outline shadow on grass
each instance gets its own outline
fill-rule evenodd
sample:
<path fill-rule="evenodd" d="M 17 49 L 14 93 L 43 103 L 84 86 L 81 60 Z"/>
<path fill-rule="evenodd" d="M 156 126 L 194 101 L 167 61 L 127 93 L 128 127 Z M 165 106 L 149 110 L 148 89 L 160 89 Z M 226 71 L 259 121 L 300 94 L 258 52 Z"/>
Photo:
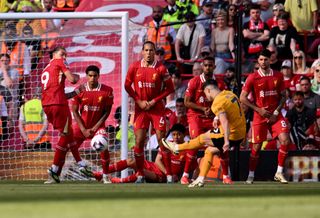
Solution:
<path fill-rule="evenodd" d="M 277 183 L 259 183 L 252 185 L 243 185 L 241 182 L 231 186 L 218 184 L 209 184 L 203 188 L 191 189 L 178 184 L 173 185 L 159 184 L 144 184 L 140 185 L 130 184 L 114 184 L 106 185 L 94 183 L 67 183 L 51 185 L 45 185 L 27 182 L 10 184 L 0 182 L 0 203 L 11 202 L 28 202 L 53 201 L 60 201 L 107 200 L 131 200 L 173 199 L 216 198 L 237 198 L 260 197 L 262 198 L 292 196 L 320 196 L 320 183 L 311 183 L 282 185 Z"/>

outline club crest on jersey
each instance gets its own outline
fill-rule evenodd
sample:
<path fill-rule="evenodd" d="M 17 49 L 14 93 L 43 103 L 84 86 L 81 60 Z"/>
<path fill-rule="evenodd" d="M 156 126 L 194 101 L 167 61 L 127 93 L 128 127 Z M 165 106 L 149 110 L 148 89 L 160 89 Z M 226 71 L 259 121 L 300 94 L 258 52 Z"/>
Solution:
<path fill-rule="evenodd" d="M 158 75 L 159 74 L 154 73 L 152 77 L 152 80 L 156 80 Z"/>
<path fill-rule="evenodd" d="M 103 97 L 104 96 L 99 96 L 98 100 L 98 104 L 99 103 L 102 101 Z"/>
<path fill-rule="evenodd" d="M 275 86 L 277 85 L 277 80 L 275 80 L 273 81 Z"/>

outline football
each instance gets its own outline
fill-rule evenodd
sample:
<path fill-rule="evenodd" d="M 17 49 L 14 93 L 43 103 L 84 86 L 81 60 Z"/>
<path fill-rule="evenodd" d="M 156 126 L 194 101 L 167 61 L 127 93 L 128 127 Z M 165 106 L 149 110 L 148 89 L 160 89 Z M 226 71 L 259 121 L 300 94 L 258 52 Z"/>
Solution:
<path fill-rule="evenodd" d="M 95 135 L 92 139 L 90 143 L 92 149 L 96 151 L 100 152 L 106 149 L 108 145 L 108 138 L 105 136 L 101 134 L 96 134 L 98 135 Z"/>

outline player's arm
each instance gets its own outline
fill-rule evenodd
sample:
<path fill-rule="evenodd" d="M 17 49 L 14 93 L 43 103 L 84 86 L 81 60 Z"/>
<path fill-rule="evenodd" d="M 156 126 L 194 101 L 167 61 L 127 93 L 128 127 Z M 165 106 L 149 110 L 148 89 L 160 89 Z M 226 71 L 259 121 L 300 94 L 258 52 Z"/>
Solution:
<path fill-rule="evenodd" d="M 72 74 L 70 71 L 71 70 L 67 70 L 63 72 L 65 73 L 64 74 L 69 82 L 73 84 L 75 84 L 79 81 L 80 77 L 80 76 L 76 74 Z"/>
<path fill-rule="evenodd" d="M 162 161 L 162 157 L 159 153 L 159 151 L 156 157 L 155 162 L 155 163 L 161 171 L 161 172 L 166 173 L 166 170 L 164 165 Z"/>
<path fill-rule="evenodd" d="M 167 96 L 173 92 L 174 92 L 174 86 L 170 76 L 168 75 L 170 74 L 166 75 L 165 74 L 164 83 L 164 88 L 165 88 L 163 92 L 158 96 L 154 98 L 154 99 L 149 102 L 148 102 L 151 107 L 156 103 L 167 97 Z"/>
<path fill-rule="evenodd" d="M 106 120 L 110 114 L 112 106 L 113 105 L 108 105 L 106 108 L 106 109 L 103 115 L 94 126 L 94 127 L 91 128 L 92 133 L 95 133 L 98 129 Z"/>
<path fill-rule="evenodd" d="M 68 93 L 65 93 L 66 98 L 68 99 L 72 98 L 76 96 L 85 90 L 85 88 L 83 84 L 82 84 L 77 88 L 75 88 L 72 92 Z"/>
<path fill-rule="evenodd" d="M 269 119 L 269 122 L 272 123 L 276 122 L 277 118 L 281 111 L 281 110 L 285 103 L 287 98 L 287 96 L 286 98 L 287 94 L 286 90 L 283 90 L 281 93 L 281 98 L 277 107 Z"/>
<path fill-rule="evenodd" d="M 72 106 L 72 113 L 81 131 L 85 137 L 89 137 L 90 135 L 90 134 L 89 130 L 85 128 L 84 122 L 80 115 L 79 110 L 79 104 L 75 103 L 73 103 Z"/>
<path fill-rule="evenodd" d="M 245 104 L 246 105 L 250 108 L 259 113 L 261 116 L 269 118 L 269 117 L 273 114 L 266 110 L 267 109 L 257 107 L 257 106 L 249 101 L 248 98 L 249 93 L 247 91 L 243 90 L 242 91 L 240 95 L 240 99 L 241 103 Z"/>
<path fill-rule="evenodd" d="M 229 142 L 230 133 L 229 122 L 227 116 L 228 115 L 224 112 L 222 112 L 218 114 L 218 117 L 222 128 L 224 133 L 224 140 L 223 151 L 227 151 L 229 148 L 230 143 Z"/>

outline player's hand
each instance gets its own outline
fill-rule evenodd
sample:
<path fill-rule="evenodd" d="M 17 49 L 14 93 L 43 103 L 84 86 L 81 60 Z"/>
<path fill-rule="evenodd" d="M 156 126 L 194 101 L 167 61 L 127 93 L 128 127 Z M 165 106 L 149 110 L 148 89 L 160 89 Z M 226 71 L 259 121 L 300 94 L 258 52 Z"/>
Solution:
<path fill-rule="evenodd" d="M 137 100 L 136 102 L 138 105 L 142 110 L 146 110 L 148 106 L 148 102 L 144 100 Z"/>
<path fill-rule="evenodd" d="M 72 74 L 74 78 L 75 81 L 74 84 L 78 82 L 80 80 L 80 76 L 77 74 Z"/>
<path fill-rule="evenodd" d="M 147 102 L 147 106 L 145 110 L 149 110 L 150 109 L 155 105 L 155 101 L 153 100 Z"/>
<path fill-rule="evenodd" d="M 208 117 L 210 115 L 211 111 L 209 107 L 206 107 L 204 110 L 205 117 L 206 115 Z"/>
<path fill-rule="evenodd" d="M 277 120 L 277 116 L 276 116 L 272 114 L 269 118 L 268 123 L 271 124 L 275 123 Z"/>
<path fill-rule="evenodd" d="M 177 62 L 183 63 L 184 61 L 185 60 L 180 57 L 177 57 Z"/>
<path fill-rule="evenodd" d="M 229 142 L 225 142 L 222 148 L 223 149 L 223 153 L 224 152 L 228 151 L 230 147 Z"/>
<path fill-rule="evenodd" d="M 93 135 L 92 131 L 90 130 L 92 129 L 86 129 L 82 131 L 83 135 L 87 138 L 94 136 Z"/>
<path fill-rule="evenodd" d="M 213 121 L 213 128 L 216 129 L 219 127 L 220 123 L 219 119 L 216 117 L 215 117 Z"/>
<path fill-rule="evenodd" d="M 258 112 L 262 117 L 269 118 L 271 117 L 272 113 L 267 110 L 264 108 L 260 108 L 259 107 Z"/>

